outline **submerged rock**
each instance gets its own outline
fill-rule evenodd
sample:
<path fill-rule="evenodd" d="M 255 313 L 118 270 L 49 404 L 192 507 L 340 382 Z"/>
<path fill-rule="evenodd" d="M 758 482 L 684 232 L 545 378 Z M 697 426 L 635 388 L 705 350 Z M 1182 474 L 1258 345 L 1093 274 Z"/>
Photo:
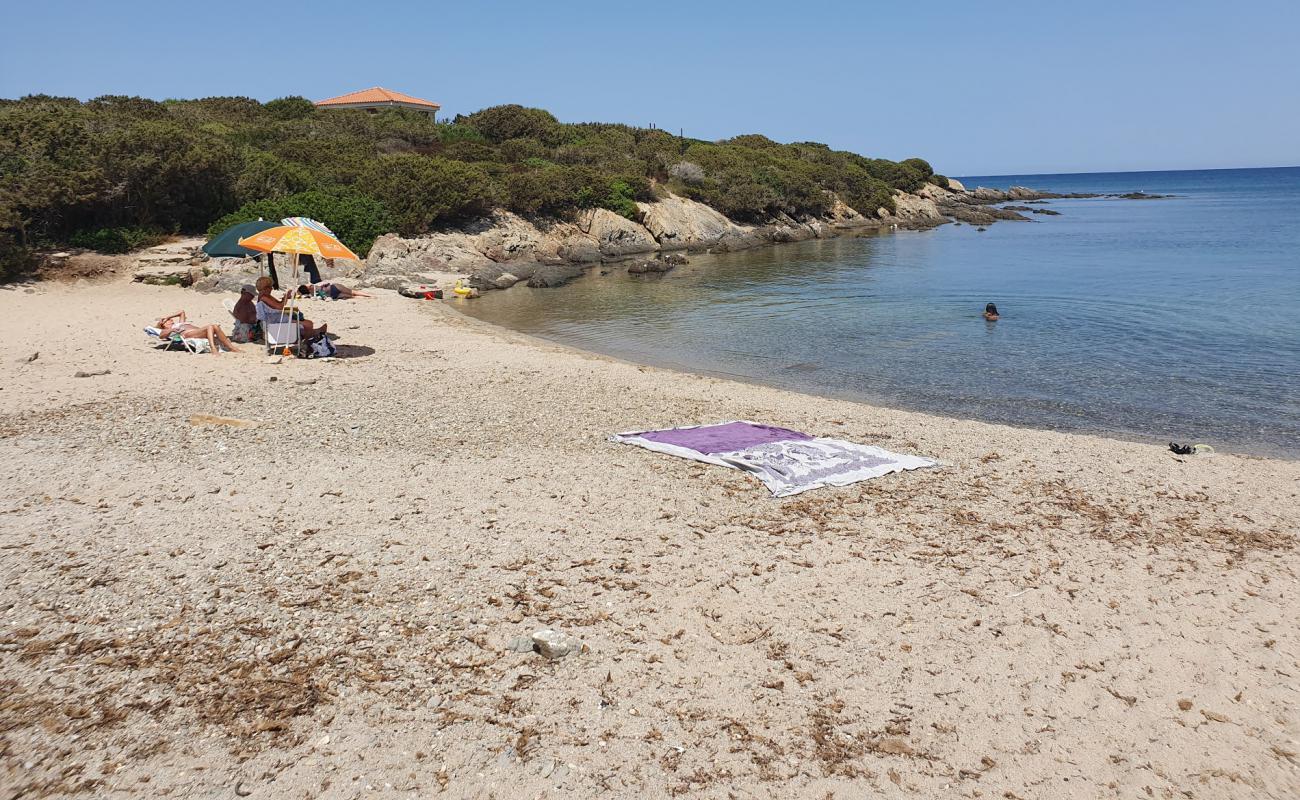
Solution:
<path fill-rule="evenodd" d="M 539 265 L 528 280 L 526 285 L 533 288 L 553 288 L 561 286 L 582 274 L 585 270 L 584 265 L 563 263 L 555 264 Z"/>
<path fill-rule="evenodd" d="M 993 223 L 996 219 L 990 208 L 984 207 L 972 206 L 959 203 L 944 204 L 940 210 L 943 214 L 956 220 L 976 225 L 983 225 Z"/>
<path fill-rule="evenodd" d="M 675 268 L 675 263 L 670 263 L 664 259 L 650 259 L 631 264 L 627 270 L 629 274 L 644 274 L 665 273 Z"/>

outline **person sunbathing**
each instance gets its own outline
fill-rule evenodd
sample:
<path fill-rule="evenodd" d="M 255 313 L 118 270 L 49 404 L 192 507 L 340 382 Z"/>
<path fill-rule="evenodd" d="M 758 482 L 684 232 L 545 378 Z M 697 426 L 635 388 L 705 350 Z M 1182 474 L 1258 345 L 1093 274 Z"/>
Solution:
<path fill-rule="evenodd" d="M 269 277 L 263 276 L 256 281 L 258 315 L 260 319 L 282 320 L 286 314 L 285 310 L 287 302 L 292 297 L 292 292 L 286 291 L 283 298 L 276 298 L 272 293 L 272 282 Z M 302 317 L 300 313 L 295 311 L 294 314 L 300 327 L 301 334 L 304 339 L 311 339 L 327 333 L 327 324 L 322 324 L 318 329 L 313 322 Z"/>
<path fill-rule="evenodd" d="M 993 303 L 988 303 L 982 316 L 988 321 L 997 321 L 1000 317 L 996 305 Z"/>
<path fill-rule="evenodd" d="M 303 297 L 317 295 L 335 300 L 357 298 L 355 297 L 373 298 L 373 295 L 334 282 L 322 282 L 314 285 L 310 284 L 305 284 L 298 287 L 298 296 Z"/>
<path fill-rule="evenodd" d="M 234 353 L 239 351 L 218 324 L 201 325 L 192 323 L 187 320 L 185 311 L 181 310 L 172 315 L 159 319 L 157 326 L 160 330 L 160 338 L 166 339 L 175 333 L 184 339 L 206 339 L 214 356 L 220 354 L 221 346 Z"/>

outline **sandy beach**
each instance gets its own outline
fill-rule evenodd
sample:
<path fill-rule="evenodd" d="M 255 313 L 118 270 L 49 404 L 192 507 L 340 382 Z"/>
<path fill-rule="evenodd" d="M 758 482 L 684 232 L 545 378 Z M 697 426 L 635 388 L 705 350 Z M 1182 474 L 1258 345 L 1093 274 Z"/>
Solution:
<path fill-rule="evenodd" d="M 357 798 L 373 797 L 610 798 L 1292 798 L 1300 795 L 1300 555 L 1300 463 L 1229 455 L 1183 458 L 1151 445 L 985 424 L 884 409 L 628 364 L 529 339 L 387 291 L 374 300 L 311 303 L 307 314 L 341 335 L 338 360 L 268 363 L 259 345 L 218 357 L 154 350 L 140 327 L 181 307 L 198 320 L 229 322 L 219 296 L 111 280 L 0 289 L 0 571 L 0 797 Z M 747 418 L 941 459 L 943 466 L 777 501 L 745 475 L 607 442 L 612 431 Z M 584 651 L 555 661 L 506 649 L 511 640 L 549 626 L 583 639 Z M 192 424 L 193 414 L 246 420 L 247 426 Z"/>

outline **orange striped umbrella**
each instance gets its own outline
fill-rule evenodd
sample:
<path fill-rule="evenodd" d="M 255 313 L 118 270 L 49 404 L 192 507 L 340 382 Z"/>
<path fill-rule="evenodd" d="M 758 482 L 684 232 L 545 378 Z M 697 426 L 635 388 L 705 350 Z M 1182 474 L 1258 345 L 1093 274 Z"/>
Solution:
<path fill-rule="evenodd" d="M 249 249 L 267 253 L 274 252 L 302 254 L 308 254 L 325 258 L 338 258 L 359 260 L 358 256 L 331 235 L 310 227 L 288 226 L 280 226 L 271 228 L 239 240 L 239 245 Z"/>

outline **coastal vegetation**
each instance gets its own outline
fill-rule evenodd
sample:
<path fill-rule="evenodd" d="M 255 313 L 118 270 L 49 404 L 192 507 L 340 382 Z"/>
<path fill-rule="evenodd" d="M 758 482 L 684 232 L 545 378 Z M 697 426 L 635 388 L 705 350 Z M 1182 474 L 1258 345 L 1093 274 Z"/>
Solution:
<path fill-rule="evenodd" d="M 568 216 L 581 209 L 601 207 L 635 220 L 639 201 L 653 200 L 667 190 L 705 203 L 738 221 L 759 222 L 781 215 L 820 215 L 830 210 L 836 197 L 866 216 L 893 207 L 893 190 L 914 191 L 928 182 L 947 184 L 923 159 L 877 160 L 812 142 L 781 144 L 755 133 L 715 142 L 677 136 L 663 130 L 602 123 L 563 124 L 547 111 L 515 105 L 495 106 L 442 123 L 400 108 L 373 113 L 319 109 L 303 97 L 288 97 L 264 103 L 241 97 L 156 101 L 137 97 L 107 96 L 86 101 L 40 95 L 0 101 L 0 278 L 18 272 L 35 248 L 70 245 L 110 252 L 128 251 L 169 233 L 214 230 L 241 220 L 297 215 L 325 218 L 345 242 L 363 255 L 377 236 L 387 232 L 414 235 L 474 218 L 498 206 L 526 216 Z"/>

